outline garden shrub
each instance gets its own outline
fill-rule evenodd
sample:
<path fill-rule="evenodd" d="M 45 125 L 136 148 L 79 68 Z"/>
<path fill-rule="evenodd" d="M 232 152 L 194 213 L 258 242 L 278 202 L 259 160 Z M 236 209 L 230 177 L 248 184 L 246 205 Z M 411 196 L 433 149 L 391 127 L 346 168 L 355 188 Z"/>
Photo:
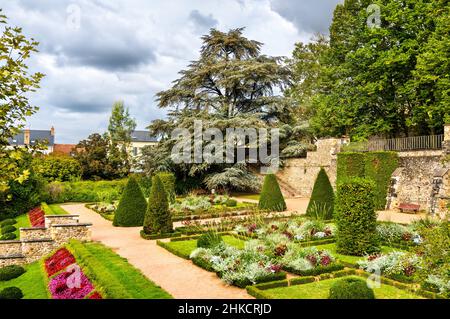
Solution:
<path fill-rule="evenodd" d="M 0 268 L 0 281 L 8 281 L 16 278 L 20 276 L 26 272 L 26 271 L 23 267 L 16 265 L 9 265 L 11 266 L 7 266 Z"/>
<path fill-rule="evenodd" d="M 7 299 L 11 300 L 16 299 L 21 299 L 23 298 L 23 294 L 20 288 L 16 287 L 8 287 L 0 291 L 0 299 Z"/>
<path fill-rule="evenodd" d="M 276 211 L 282 211 L 286 210 L 286 204 L 278 183 L 275 174 L 267 174 L 265 177 L 264 182 L 260 196 L 258 207 L 263 210 Z"/>
<path fill-rule="evenodd" d="M 143 232 L 146 234 L 152 234 L 169 233 L 173 231 L 173 226 L 171 216 L 169 209 L 168 197 L 163 184 L 159 176 L 155 175 L 152 180 L 152 187 L 150 193 L 146 214 L 145 213 Z"/>
<path fill-rule="evenodd" d="M 13 240 L 17 238 L 17 235 L 14 233 L 7 233 L 5 234 L 0 236 L 0 240 Z"/>
<path fill-rule="evenodd" d="M 375 197 L 374 192 L 375 186 L 373 181 L 367 179 L 357 178 L 353 178 L 339 184 L 337 189 L 336 206 L 336 213 L 337 237 L 336 243 L 338 253 L 349 255 L 361 256 L 379 251 L 380 250 L 377 238 L 376 225 L 377 216 L 375 210 Z"/>
<path fill-rule="evenodd" d="M 123 193 L 117 209 L 114 215 L 113 226 L 129 227 L 141 226 L 143 225 L 145 213 L 147 209 L 147 203 L 139 185 L 134 177 L 130 177 L 128 181 L 127 185 Z"/>
<path fill-rule="evenodd" d="M 307 216 L 328 220 L 333 218 L 334 206 L 334 192 L 331 184 L 325 170 L 321 168 L 316 179 L 306 213 Z"/>
<path fill-rule="evenodd" d="M 197 241 L 197 247 L 200 248 L 211 248 L 219 244 L 223 241 L 222 237 L 217 233 L 212 231 L 208 231 L 200 236 Z"/>
<path fill-rule="evenodd" d="M 375 299 L 374 293 L 372 289 L 368 287 L 366 280 L 361 278 L 353 277 L 349 277 L 347 278 L 343 278 L 338 280 L 331 286 L 329 294 L 329 299 Z"/>
<path fill-rule="evenodd" d="M 2 220 L 4 221 L 0 222 L 0 227 L 2 227 L 6 225 L 14 225 L 18 222 L 14 219 L 5 219 L 7 220 Z"/>
<path fill-rule="evenodd" d="M 233 199 L 227 199 L 225 203 L 226 206 L 229 207 L 236 207 L 237 205 L 237 201 Z"/>
<path fill-rule="evenodd" d="M 169 199 L 169 202 L 172 203 L 174 202 L 176 197 L 175 190 L 175 185 L 176 179 L 174 174 L 169 172 L 160 172 L 156 174 L 160 179 L 163 185 Z"/>
<path fill-rule="evenodd" d="M 73 181 L 81 178 L 81 167 L 78 161 L 74 159 L 69 157 L 59 156 L 45 156 L 34 158 L 32 164 L 33 168 L 37 175 L 41 177 L 50 182 L 55 181 Z"/>
<path fill-rule="evenodd" d="M 1 227 L 1 234 L 3 234 L 3 235 L 8 233 L 12 233 L 16 231 L 18 229 L 14 226 L 10 225 L 5 225 Z"/>
<path fill-rule="evenodd" d="M 346 179 L 354 177 L 365 177 L 365 157 L 364 153 L 354 152 L 341 152 L 337 154 L 337 183 L 344 181 Z"/>

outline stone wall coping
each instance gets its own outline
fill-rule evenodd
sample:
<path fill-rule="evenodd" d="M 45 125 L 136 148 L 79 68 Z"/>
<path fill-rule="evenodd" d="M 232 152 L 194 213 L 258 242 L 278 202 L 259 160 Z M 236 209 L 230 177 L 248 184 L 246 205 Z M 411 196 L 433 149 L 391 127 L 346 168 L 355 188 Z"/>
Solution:
<path fill-rule="evenodd" d="M 65 215 L 45 215 L 46 218 L 63 218 L 74 217 L 78 217 L 81 215 L 74 215 L 69 214 Z"/>
<path fill-rule="evenodd" d="M 1 239 L 0 244 L 19 244 L 22 242 L 19 240 L 2 240 Z"/>
<path fill-rule="evenodd" d="M 23 230 L 28 230 L 26 231 L 31 230 L 42 230 L 40 231 L 45 230 L 48 228 L 44 227 L 36 227 L 24 228 L 22 227 L 18 229 Z"/>
<path fill-rule="evenodd" d="M 20 259 L 18 258 L 22 259 L 26 257 L 23 255 L 17 254 L 13 254 L 15 255 L 1 256 L 0 255 L 0 259 Z"/>
<path fill-rule="evenodd" d="M 49 238 L 43 238 L 41 239 L 25 239 L 20 242 L 25 243 L 43 242 L 53 242 L 53 239 Z"/>
<path fill-rule="evenodd" d="M 92 226 L 92 223 L 80 223 L 78 224 L 66 224 L 52 225 L 51 227 L 80 227 Z"/>

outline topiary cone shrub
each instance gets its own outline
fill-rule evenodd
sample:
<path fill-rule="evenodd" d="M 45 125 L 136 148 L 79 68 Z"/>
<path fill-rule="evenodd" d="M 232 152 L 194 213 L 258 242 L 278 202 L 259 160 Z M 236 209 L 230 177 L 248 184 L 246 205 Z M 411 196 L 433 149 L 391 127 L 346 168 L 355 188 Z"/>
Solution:
<path fill-rule="evenodd" d="M 338 279 L 331 287 L 329 293 L 329 299 L 375 299 L 373 289 L 369 288 L 365 279 L 353 277 Z"/>
<path fill-rule="evenodd" d="M 375 210 L 375 186 L 372 180 L 360 178 L 354 178 L 340 183 L 337 188 L 336 205 L 336 213 L 337 237 L 336 244 L 338 253 L 348 255 L 361 256 L 378 252 L 380 249 L 376 231 L 376 224 L 377 216 Z"/>
<path fill-rule="evenodd" d="M 287 207 L 275 175 L 273 174 L 267 174 L 265 177 L 258 205 L 259 209 L 273 211 L 285 211 Z"/>
<path fill-rule="evenodd" d="M 152 180 L 152 185 L 150 193 L 149 201 L 144 221 L 144 225 L 143 230 L 144 234 L 162 234 L 171 233 L 173 230 L 173 226 L 170 212 L 169 207 L 168 197 L 161 180 L 158 175 L 155 175 Z"/>
<path fill-rule="evenodd" d="M 170 203 L 174 203 L 176 198 L 175 187 L 176 178 L 174 174 L 170 172 L 160 172 L 156 174 L 160 179 L 163 185 L 168 197 Z"/>
<path fill-rule="evenodd" d="M 307 216 L 328 220 L 333 218 L 334 206 L 334 191 L 325 170 L 321 168 L 317 176 L 313 189 L 306 213 Z"/>
<path fill-rule="evenodd" d="M 145 213 L 147 208 L 147 202 L 144 196 L 140 187 L 135 178 L 131 176 L 128 181 L 121 198 L 117 209 L 114 216 L 113 225 L 123 227 L 135 227 L 143 225 Z"/>

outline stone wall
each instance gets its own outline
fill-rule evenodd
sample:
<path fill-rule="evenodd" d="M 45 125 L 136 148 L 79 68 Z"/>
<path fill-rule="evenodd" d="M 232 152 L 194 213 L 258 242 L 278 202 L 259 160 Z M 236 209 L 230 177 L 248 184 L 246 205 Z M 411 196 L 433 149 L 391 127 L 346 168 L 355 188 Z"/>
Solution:
<path fill-rule="evenodd" d="M 0 241 L 0 267 L 16 264 L 24 264 L 33 262 L 40 259 L 58 247 L 66 243 L 73 238 L 82 241 L 87 241 L 91 240 L 90 224 L 80 224 L 78 215 L 56 215 L 54 216 L 45 216 L 45 223 L 46 227 L 42 228 L 20 228 L 20 240 L 6 241 Z"/>
<path fill-rule="evenodd" d="M 324 139 L 316 142 L 317 150 L 314 152 L 308 152 L 306 158 L 287 159 L 283 168 L 276 175 L 282 188 L 286 185 L 290 189 L 292 189 L 293 196 L 304 197 L 310 197 L 315 180 L 321 167 L 323 167 L 327 173 L 331 183 L 335 187 L 336 180 L 337 160 L 337 153 L 340 151 L 343 140 L 341 139 Z"/>

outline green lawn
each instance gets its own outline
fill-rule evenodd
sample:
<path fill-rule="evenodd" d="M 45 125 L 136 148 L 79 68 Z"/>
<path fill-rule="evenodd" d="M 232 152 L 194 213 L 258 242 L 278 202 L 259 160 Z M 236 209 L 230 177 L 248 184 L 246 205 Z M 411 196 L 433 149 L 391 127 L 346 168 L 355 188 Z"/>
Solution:
<path fill-rule="evenodd" d="M 14 226 L 16 227 L 16 231 L 14 232 L 16 235 L 17 236 L 16 239 L 19 239 L 20 237 L 20 228 L 27 228 L 31 227 L 30 220 L 29 222 L 28 214 L 24 214 L 15 218 L 15 219 L 17 222 Z"/>
<path fill-rule="evenodd" d="M 344 262 L 352 264 L 356 264 L 357 262 L 358 261 L 363 259 L 366 257 L 357 256 L 353 256 L 338 254 L 336 251 L 336 245 L 337 244 L 333 243 L 331 244 L 319 245 L 318 244 L 317 249 L 329 251 L 331 254 L 341 261 Z M 397 251 L 400 250 L 395 248 L 384 246 L 382 246 L 382 253 L 388 253 L 393 251 Z"/>
<path fill-rule="evenodd" d="M 188 258 L 192 251 L 196 249 L 197 247 L 197 240 L 184 240 L 182 241 L 174 241 L 166 243 L 170 248 L 176 251 L 182 256 Z M 243 249 L 245 244 L 245 241 L 239 239 L 232 236 L 226 235 L 222 237 L 225 243 L 226 243 L 239 249 Z"/>
<path fill-rule="evenodd" d="M 331 285 L 340 278 L 331 279 L 305 284 L 270 289 L 263 292 L 271 298 L 276 299 L 327 299 Z M 374 291 L 376 299 L 419 299 L 420 297 L 411 293 L 383 283 L 379 288 L 374 288 Z"/>
<path fill-rule="evenodd" d="M 24 268 L 28 271 L 19 277 L 8 281 L 0 281 L 0 290 L 9 287 L 15 286 L 21 289 L 24 295 L 24 299 L 48 299 L 49 297 L 47 290 L 47 286 L 46 275 L 39 261 L 28 265 L 27 264 Z"/>
<path fill-rule="evenodd" d="M 53 215 L 68 215 L 69 213 L 62 208 L 57 204 L 51 204 L 49 206 L 53 213 Z"/>
<path fill-rule="evenodd" d="M 259 201 L 260 195 L 261 194 L 242 194 L 239 193 L 231 195 L 236 198 L 242 199 L 246 199 L 255 200 Z"/>
<path fill-rule="evenodd" d="M 139 270 L 135 268 L 124 259 L 102 244 L 92 242 L 83 244 L 72 240 L 68 247 L 74 254 L 78 263 L 79 263 L 83 270 L 96 287 L 105 297 L 113 299 L 167 299 L 172 298 L 170 294 L 145 277 Z"/>

